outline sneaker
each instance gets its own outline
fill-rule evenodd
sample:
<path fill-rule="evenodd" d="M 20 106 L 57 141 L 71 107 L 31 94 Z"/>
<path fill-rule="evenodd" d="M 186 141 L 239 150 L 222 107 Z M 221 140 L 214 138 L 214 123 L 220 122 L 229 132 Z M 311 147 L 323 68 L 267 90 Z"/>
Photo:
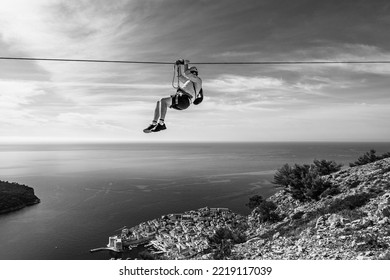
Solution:
<path fill-rule="evenodd" d="M 147 128 L 143 130 L 144 133 L 148 133 L 152 132 L 152 130 L 158 125 L 156 124 L 150 124 Z"/>
<path fill-rule="evenodd" d="M 166 128 L 166 127 L 165 123 L 161 125 L 160 123 L 158 124 L 156 124 L 158 125 L 153 128 L 155 129 L 152 129 L 152 132 L 157 132 L 163 130 L 167 129 Z"/>

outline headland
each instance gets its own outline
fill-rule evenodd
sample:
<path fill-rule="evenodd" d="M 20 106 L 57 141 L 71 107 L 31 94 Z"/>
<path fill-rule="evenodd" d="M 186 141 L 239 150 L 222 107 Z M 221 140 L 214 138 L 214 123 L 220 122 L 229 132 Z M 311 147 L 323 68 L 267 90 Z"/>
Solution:
<path fill-rule="evenodd" d="M 20 184 L 12 182 L 2 181 L 0 179 L 0 214 L 6 213 L 18 210 L 28 206 L 36 204 L 40 202 L 40 199 L 34 194 L 34 189 L 25 185 Z"/>

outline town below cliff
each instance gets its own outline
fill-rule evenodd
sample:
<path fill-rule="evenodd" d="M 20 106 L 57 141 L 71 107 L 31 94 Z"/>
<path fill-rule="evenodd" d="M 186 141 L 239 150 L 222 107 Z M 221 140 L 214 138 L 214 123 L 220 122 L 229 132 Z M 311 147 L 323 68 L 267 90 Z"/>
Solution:
<path fill-rule="evenodd" d="M 12 182 L 12 183 L 5 181 L 0 181 L 0 214 L 6 213 L 18 210 L 28 206 L 36 204 L 40 202 L 40 200 L 34 193 L 34 189 L 25 185 L 20 184 Z"/>
<path fill-rule="evenodd" d="M 127 244 L 137 244 L 137 240 L 144 242 L 149 249 L 139 256 L 144 259 L 233 259 L 256 260 L 260 259 L 285 260 L 307 259 L 312 260 L 361 260 L 372 259 L 377 260 L 390 259 L 390 157 L 376 157 L 372 150 L 350 167 L 344 168 L 331 161 L 316 161 L 310 165 L 284 166 L 275 173 L 274 183 L 279 190 L 271 197 L 264 199 L 259 195 L 252 197 L 247 205 L 253 211 L 247 216 L 238 215 L 227 209 L 204 208 L 181 214 L 171 214 L 152 221 L 149 221 L 129 230 L 125 229 L 120 236 L 115 236 L 121 249 Z M 111 236 L 109 246 L 115 246 Z"/>

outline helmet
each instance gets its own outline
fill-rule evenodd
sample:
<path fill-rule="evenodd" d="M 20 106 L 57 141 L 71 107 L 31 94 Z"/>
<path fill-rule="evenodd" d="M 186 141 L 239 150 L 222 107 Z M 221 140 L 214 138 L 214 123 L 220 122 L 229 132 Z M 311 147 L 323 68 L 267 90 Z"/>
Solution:
<path fill-rule="evenodd" d="M 197 67 L 193 66 L 189 68 L 190 73 L 191 72 L 195 72 L 198 73 L 198 71 Z"/>

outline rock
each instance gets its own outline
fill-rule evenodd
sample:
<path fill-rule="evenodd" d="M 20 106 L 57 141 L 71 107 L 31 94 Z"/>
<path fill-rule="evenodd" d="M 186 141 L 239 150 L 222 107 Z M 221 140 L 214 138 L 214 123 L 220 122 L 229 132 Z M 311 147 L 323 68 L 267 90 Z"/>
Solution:
<path fill-rule="evenodd" d="M 383 225 L 390 224 L 390 218 L 389 217 L 385 217 L 379 221 L 378 222 L 379 225 Z"/>
<path fill-rule="evenodd" d="M 367 251 L 366 253 L 365 251 L 365 256 L 368 257 L 369 256 L 373 256 L 373 252 L 369 251 Z"/>
<path fill-rule="evenodd" d="M 321 227 L 317 229 L 317 233 L 321 233 L 327 231 L 327 228 L 323 227 Z"/>
<path fill-rule="evenodd" d="M 320 225 L 324 225 L 325 221 L 325 220 L 324 216 L 320 216 L 317 220 L 316 223 L 315 228 L 319 228 Z"/>
<path fill-rule="evenodd" d="M 383 204 L 379 205 L 378 210 L 378 216 L 385 217 L 390 217 L 390 207 L 389 205 L 385 205 L 385 207 Z"/>
<path fill-rule="evenodd" d="M 279 250 L 281 249 L 277 250 L 273 250 L 273 253 L 278 254 L 278 255 L 283 254 L 283 250 Z"/>
<path fill-rule="evenodd" d="M 372 220 L 364 218 L 363 219 L 360 224 L 361 228 L 366 228 L 372 225 L 373 224 Z"/>

